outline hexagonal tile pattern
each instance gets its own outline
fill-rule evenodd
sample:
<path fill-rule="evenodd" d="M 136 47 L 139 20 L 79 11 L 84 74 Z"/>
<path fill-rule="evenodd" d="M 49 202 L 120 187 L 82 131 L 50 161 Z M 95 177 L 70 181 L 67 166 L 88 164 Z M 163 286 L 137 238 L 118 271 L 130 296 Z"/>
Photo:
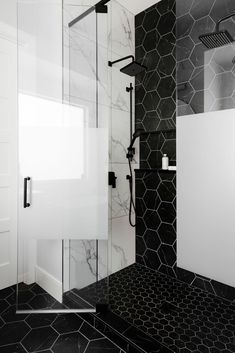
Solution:
<path fill-rule="evenodd" d="M 85 351 L 90 353 L 103 351 L 111 353 L 123 353 L 125 352 L 84 320 L 82 316 L 75 314 L 16 314 L 16 306 L 10 305 L 16 297 L 15 292 L 15 286 L 0 291 L 0 297 L 5 306 L 1 305 L 0 324 L 0 353 L 33 353 L 37 352 L 50 353 L 80 353 Z M 35 284 L 26 287 L 29 288 L 28 293 L 21 293 L 24 304 L 19 306 L 28 310 L 32 309 L 29 304 L 32 300 L 32 295 L 34 299 L 39 296 L 41 302 L 41 296 L 46 295 L 45 301 L 48 302 L 48 297 L 43 289 Z"/>
<path fill-rule="evenodd" d="M 137 208 L 137 219 L 141 219 L 139 226 L 137 221 L 137 235 L 141 236 L 144 239 L 137 238 L 136 245 L 136 250 L 138 255 L 137 262 L 145 265 L 151 268 L 160 270 L 164 266 L 174 269 L 176 261 L 176 249 L 175 251 L 176 237 L 175 223 L 176 215 L 175 203 L 176 195 L 175 182 L 176 176 L 174 172 L 146 172 L 139 172 L 136 175 L 136 194 L 138 202 L 142 199 L 144 203 L 141 203 L 143 207 L 141 213 L 138 212 L 139 208 Z M 165 142 L 169 142 L 172 140 L 168 140 Z"/>
<path fill-rule="evenodd" d="M 182 282 L 182 274 L 179 276 L 180 280 L 137 264 L 135 264 L 110 276 L 110 298 L 112 305 L 112 311 L 127 321 L 132 326 L 128 329 L 120 323 L 115 322 L 114 326 L 121 332 L 130 332 L 129 337 L 138 343 L 137 334 L 141 335 L 141 330 L 138 334 L 135 328 L 142 330 L 143 341 L 145 340 L 144 348 L 148 351 L 154 351 L 149 348 L 150 342 L 150 337 L 148 343 L 144 333 L 150 336 L 176 353 L 235 353 L 235 302 L 231 302 L 216 296 L 215 293 L 216 286 L 210 282 L 212 292 L 210 293 L 203 288 L 196 288 L 191 282 L 203 279 L 194 275 L 191 277 L 188 284 Z M 159 253 L 159 257 L 155 257 L 150 249 L 146 251 L 148 264 L 152 266 L 156 266 L 167 257 L 166 263 L 174 262 L 174 256 L 170 254 L 175 250 L 167 244 L 162 244 Z M 165 352 L 164 349 L 158 351 Z M 109 325 L 112 324 L 109 320 Z"/>
<path fill-rule="evenodd" d="M 140 43 L 137 39 L 136 46 L 136 59 L 148 68 L 146 72 L 137 76 L 136 83 L 136 128 L 142 128 L 146 131 L 155 131 L 173 129 L 175 128 L 176 102 L 175 95 L 176 86 L 175 73 L 176 66 L 175 51 L 176 44 L 175 33 L 175 25 L 176 21 L 175 10 L 175 0 L 165 0 L 140 13 L 136 19 L 136 30 L 141 33 L 145 33 L 144 39 Z M 162 154 L 159 146 L 143 142 L 140 149 L 140 168 L 157 168 L 161 160 Z"/>

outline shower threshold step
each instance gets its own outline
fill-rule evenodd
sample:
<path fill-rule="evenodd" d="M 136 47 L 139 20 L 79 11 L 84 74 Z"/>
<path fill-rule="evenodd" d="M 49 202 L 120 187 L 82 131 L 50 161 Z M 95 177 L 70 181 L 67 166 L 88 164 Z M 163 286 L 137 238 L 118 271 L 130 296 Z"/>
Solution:
<path fill-rule="evenodd" d="M 109 310 L 105 313 L 91 314 L 94 318 L 94 327 L 103 333 L 107 337 L 116 344 L 123 350 L 127 353 L 176 353 L 164 346 L 156 340 L 139 329 L 132 325 L 116 314 Z"/>

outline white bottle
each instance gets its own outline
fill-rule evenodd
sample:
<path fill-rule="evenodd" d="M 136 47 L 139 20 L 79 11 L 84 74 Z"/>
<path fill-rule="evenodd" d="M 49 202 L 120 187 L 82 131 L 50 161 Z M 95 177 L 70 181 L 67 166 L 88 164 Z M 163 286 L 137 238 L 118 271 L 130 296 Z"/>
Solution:
<path fill-rule="evenodd" d="M 164 154 L 162 158 L 162 169 L 164 170 L 168 170 L 169 163 L 169 159 L 167 155 L 168 154 Z"/>

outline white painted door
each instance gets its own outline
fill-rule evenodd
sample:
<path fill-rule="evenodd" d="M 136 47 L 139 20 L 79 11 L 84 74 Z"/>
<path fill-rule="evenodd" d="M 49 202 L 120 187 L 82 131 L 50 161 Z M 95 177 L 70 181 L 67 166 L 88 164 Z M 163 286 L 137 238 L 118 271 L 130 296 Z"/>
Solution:
<path fill-rule="evenodd" d="M 17 253 L 17 203 L 16 199 L 17 191 L 17 121 L 17 53 L 16 30 L 16 1 L 1 1 L 0 4 L 0 290 L 16 283 Z"/>

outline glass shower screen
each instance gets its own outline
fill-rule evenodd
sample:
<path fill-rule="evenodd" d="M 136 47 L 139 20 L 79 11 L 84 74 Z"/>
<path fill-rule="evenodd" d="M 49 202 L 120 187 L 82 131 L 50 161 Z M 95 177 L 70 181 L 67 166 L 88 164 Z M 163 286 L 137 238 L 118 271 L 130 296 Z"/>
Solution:
<path fill-rule="evenodd" d="M 107 303 L 108 275 L 107 251 L 108 245 L 108 120 L 104 109 L 101 109 L 101 81 L 99 61 L 100 54 L 107 63 L 107 47 L 104 42 L 107 35 L 107 18 L 102 20 L 102 29 L 98 25 L 99 16 L 92 7 L 65 5 L 61 8 L 55 1 L 30 2 L 19 1 L 18 6 L 19 56 L 19 121 L 18 125 L 19 155 L 18 274 L 17 311 L 30 311 L 75 311 L 95 311 L 98 303 Z M 106 68 L 104 68 L 102 86 L 106 84 Z M 88 15 L 78 17 L 89 9 Z"/>

